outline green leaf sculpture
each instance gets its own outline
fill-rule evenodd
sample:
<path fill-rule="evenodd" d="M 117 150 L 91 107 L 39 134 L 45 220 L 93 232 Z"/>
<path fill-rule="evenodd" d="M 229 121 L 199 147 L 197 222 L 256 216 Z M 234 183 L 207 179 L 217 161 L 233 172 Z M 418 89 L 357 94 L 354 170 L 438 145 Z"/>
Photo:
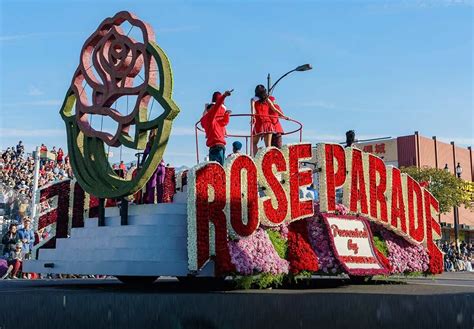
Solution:
<path fill-rule="evenodd" d="M 133 194 L 142 188 L 150 178 L 161 160 L 170 136 L 173 121 L 179 112 L 179 108 L 172 99 L 173 79 L 170 63 L 165 53 L 156 43 L 154 33 L 151 27 L 131 13 L 123 11 L 110 18 L 105 19 L 98 28 L 86 41 L 81 52 L 80 63 L 75 73 L 60 112 L 66 126 L 70 161 L 75 177 L 85 191 L 99 198 L 116 198 Z M 124 146 L 136 150 L 143 150 L 146 146 L 149 134 L 154 134 L 156 138 L 150 139 L 149 154 L 142 166 L 132 179 L 121 178 L 113 169 L 108 160 L 108 154 L 105 150 L 105 145 L 112 147 Z M 113 134 L 92 127 L 91 116 L 109 117 L 117 127 Z M 133 96 L 135 102 L 131 111 L 125 115 L 113 107 L 118 99 Z M 160 116 L 149 120 L 149 102 L 158 104 L 164 109 Z M 140 31 L 143 40 L 135 40 L 120 26 L 126 22 L 130 27 Z M 92 91 L 90 96 L 83 90 L 87 84 Z M 128 133 L 133 125 L 135 129 L 133 135 Z"/>

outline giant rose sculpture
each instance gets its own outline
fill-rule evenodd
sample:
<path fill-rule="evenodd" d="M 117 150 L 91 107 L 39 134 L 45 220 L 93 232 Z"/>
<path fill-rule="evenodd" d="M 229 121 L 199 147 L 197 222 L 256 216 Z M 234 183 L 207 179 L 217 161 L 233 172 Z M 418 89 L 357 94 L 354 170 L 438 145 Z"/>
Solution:
<path fill-rule="evenodd" d="M 161 160 L 169 138 L 173 120 L 180 111 L 172 98 L 172 74 L 169 61 L 165 53 L 154 41 L 155 37 L 151 26 L 140 20 L 134 15 L 124 11 L 104 20 L 97 29 L 86 41 L 81 52 L 80 61 L 60 112 L 67 128 L 68 144 L 71 164 L 78 181 L 87 192 L 98 197 L 120 197 L 132 194 L 144 186 Z M 153 129 L 156 134 L 151 141 L 150 153 L 135 177 L 127 179 L 119 177 L 112 169 L 108 161 L 105 145 L 112 147 L 122 146 L 138 150 L 145 149 L 148 135 Z M 92 116 L 107 117 L 116 125 L 112 133 L 92 127 Z M 127 101 L 130 95 L 134 102 L 125 115 L 114 107 L 119 99 L 126 97 Z M 163 108 L 163 113 L 154 119 L 149 119 L 149 104 L 155 102 Z M 131 29 L 137 29 L 142 36 L 138 41 L 129 35 Z M 125 22 L 132 27 L 126 32 L 122 27 Z M 89 96 L 85 91 L 86 86 L 92 90 Z M 134 134 L 130 133 L 134 125 Z"/>

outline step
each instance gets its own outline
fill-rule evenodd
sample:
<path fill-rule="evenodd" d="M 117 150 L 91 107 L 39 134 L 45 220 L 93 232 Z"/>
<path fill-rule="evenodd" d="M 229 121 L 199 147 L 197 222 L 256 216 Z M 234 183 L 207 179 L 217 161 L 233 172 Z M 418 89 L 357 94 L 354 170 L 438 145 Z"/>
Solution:
<path fill-rule="evenodd" d="M 176 249 L 172 250 L 168 249 L 157 248 L 140 250 L 140 249 L 121 248 L 109 249 L 98 249 L 94 250 L 88 249 L 75 249 L 71 248 L 63 249 L 40 249 L 39 254 L 39 260 L 60 261 L 65 261 L 73 259 L 76 261 L 147 261 L 162 262 L 183 261 L 187 261 L 187 253 L 186 248 Z"/>
<path fill-rule="evenodd" d="M 184 192 L 178 192 L 174 195 L 173 199 L 173 203 L 178 203 L 187 204 L 188 197 L 187 196 L 187 191 L 182 191 Z"/>
<path fill-rule="evenodd" d="M 186 225 L 163 225 L 137 225 L 115 226 L 89 227 L 77 228 L 71 228 L 71 238 L 80 238 L 96 236 L 102 236 L 106 235 L 115 237 L 120 236 L 153 236 L 158 238 L 171 237 L 187 237 L 187 229 Z"/>
<path fill-rule="evenodd" d="M 142 204 L 138 205 L 130 204 L 128 208 L 128 212 L 129 216 L 134 215 L 140 215 L 163 214 L 179 214 L 186 215 L 187 211 L 186 204 L 180 203 L 160 203 L 158 204 Z M 120 216 L 120 211 L 119 207 L 109 207 L 105 209 L 105 217 L 109 217 Z"/>
<path fill-rule="evenodd" d="M 154 262 L 150 261 L 79 261 L 71 260 L 59 261 L 37 260 L 31 260 L 23 262 L 23 271 L 35 273 L 48 273 L 88 275 L 119 275 L 162 276 L 184 276 L 188 274 L 187 261 Z M 45 268 L 44 263 L 54 264 L 54 268 Z"/>
<path fill-rule="evenodd" d="M 69 238 L 56 239 L 56 249 L 64 248 L 83 249 L 96 249 L 119 248 L 128 248 L 133 249 L 150 248 L 177 249 L 186 249 L 187 243 L 187 237 L 170 237 L 158 238 L 150 236 L 120 236 L 116 237 L 112 236 L 104 236 L 94 235 L 96 236 L 78 238 L 73 236 Z"/>
<path fill-rule="evenodd" d="M 153 215 L 128 215 L 128 226 L 135 225 L 159 225 L 182 226 L 187 226 L 187 216 L 182 214 L 155 214 Z M 111 217 L 105 217 L 105 226 L 121 226 L 121 220 L 120 216 L 115 216 Z M 84 227 L 98 227 L 98 217 L 94 218 L 86 218 L 84 222 Z"/>

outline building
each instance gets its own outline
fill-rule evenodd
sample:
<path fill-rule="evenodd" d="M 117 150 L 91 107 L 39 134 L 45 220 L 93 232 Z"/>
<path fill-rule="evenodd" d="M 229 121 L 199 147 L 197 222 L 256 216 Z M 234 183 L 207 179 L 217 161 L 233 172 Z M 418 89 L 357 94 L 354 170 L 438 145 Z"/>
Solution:
<path fill-rule="evenodd" d="M 415 132 L 415 134 L 401 137 L 380 139 L 357 143 L 356 146 L 364 151 L 372 153 L 382 158 L 387 164 L 399 167 L 416 166 L 421 167 L 425 166 L 444 169 L 446 165 L 448 169 L 454 176 L 456 167 L 459 162 L 462 169 L 461 178 L 468 181 L 474 181 L 474 170 L 472 149 L 470 145 L 468 148 L 456 146 L 453 141 L 449 144 L 437 140 L 436 135 L 431 138 L 422 136 Z M 474 212 L 462 207 L 458 209 L 459 219 L 459 240 L 474 243 Z M 442 227 L 442 240 L 454 241 L 454 211 L 440 216 L 440 223 Z"/>

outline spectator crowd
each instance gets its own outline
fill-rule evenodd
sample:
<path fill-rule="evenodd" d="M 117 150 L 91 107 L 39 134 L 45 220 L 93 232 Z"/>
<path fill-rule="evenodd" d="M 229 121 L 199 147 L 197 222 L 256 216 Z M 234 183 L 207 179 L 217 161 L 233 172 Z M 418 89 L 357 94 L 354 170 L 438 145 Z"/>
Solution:
<path fill-rule="evenodd" d="M 14 147 L 9 147 L 1 153 L 0 166 L 0 183 L 2 183 L 21 195 L 31 198 L 34 178 L 34 174 L 35 162 L 32 154 L 26 154 L 22 140 Z M 69 164 L 69 157 L 64 155 L 63 151 L 60 147 L 57 151 L 55 146 L 49 151 L 43 143 L 40 149 L 40 164 L 38 186 L 39 188 L 51 182 L 57 181 L 72 177 L 72 170 Z"/>
<path fill-rule="evenodd" d="M 445 242 L 442 245 L 442 250 L 444 254 L 444 270 L 448 272 L 459 271 L 464 271 L 473 272 L 473 261 L 474 247 L 471 243 L 467 243 L 463 241 L 459 246 L 459 250 L 457 250 L 454 242 L 451 243 Z"/>

